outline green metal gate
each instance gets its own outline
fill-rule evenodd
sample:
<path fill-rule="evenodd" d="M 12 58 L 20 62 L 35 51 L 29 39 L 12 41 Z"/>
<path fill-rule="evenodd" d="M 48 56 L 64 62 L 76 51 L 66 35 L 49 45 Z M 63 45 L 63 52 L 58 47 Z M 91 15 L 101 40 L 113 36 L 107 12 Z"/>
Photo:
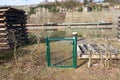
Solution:
<path fill-rule="evenodd" d="M 56 67 L 69 68 L 76 68 L 77 66 L 77 36 L 75 36 L 71 38 L 48 38 L 47 36 L 46 41 L 46 54 L 47 64 L 49 67 L 52 66 Z"/>

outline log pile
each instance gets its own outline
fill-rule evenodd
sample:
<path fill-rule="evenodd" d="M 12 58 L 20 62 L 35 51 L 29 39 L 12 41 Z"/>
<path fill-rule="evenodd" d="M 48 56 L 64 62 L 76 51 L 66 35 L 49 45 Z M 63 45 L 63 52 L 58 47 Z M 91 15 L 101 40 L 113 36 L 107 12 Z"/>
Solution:
<path fill-rule="evenodd" d="M 28 38 L 27 39 L 26 25 L 25 27 L 26 23 L 26 16 L 24 11 L 9 7 L 0 7 L 0 50 L 7 49 L 11 49 L 15 47 L 13 46 L 19 46 L 27 42 Z"/>

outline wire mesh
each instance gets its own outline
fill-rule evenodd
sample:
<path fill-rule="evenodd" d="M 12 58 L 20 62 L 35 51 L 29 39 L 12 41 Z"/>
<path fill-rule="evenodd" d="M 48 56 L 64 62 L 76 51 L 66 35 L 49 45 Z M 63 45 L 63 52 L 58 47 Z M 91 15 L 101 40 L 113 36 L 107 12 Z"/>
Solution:
<path fill-rule="evenodd" d="M 72 66 L 73 64 L 73 52 L 72 54 L 73 49 L 72 42 L 70 41 L 57 41 L 53 43 L 52 41 L 50 44 L 50 51 L 51 61 L 51 65 L 58 66 Z"/>

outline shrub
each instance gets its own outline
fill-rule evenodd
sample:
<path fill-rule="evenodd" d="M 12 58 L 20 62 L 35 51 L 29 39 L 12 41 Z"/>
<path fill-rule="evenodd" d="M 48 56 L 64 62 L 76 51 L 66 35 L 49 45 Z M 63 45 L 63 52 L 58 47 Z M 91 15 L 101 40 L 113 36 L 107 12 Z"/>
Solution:
<path fill-rule="evenodd" d="M 60 10 L 55 7 L 51 7 L 49 10 L 49 12 L 54 12 L 52 13 L 58 12 L 60 12 L 58 11 Z"/>
<path fill-rule="evenodd" d="M 28 34 L 29 38 L 28 36 L 29 40 L 29 44 L 33 44 L 37 43 L 38 38 L 35 34 L 31 33 Z"/>
<path fill-rule="evenodd" d="M 82 12 L 83 10 L 83 8 L 81 7 L 79 7 L 78 12 Z"/>
<path fill-rule="evenodd" d="M 101 11 L 102 9 L 102 7 L 100 6 L 95 6 L 94 5 L 93 10 L 97 11 Z"/>
<path fill-rule="evenodd" d="M 34 7 L 30 7 L 30 10 L 28 11 L 28 15 L 35 14 L 35 8 Z"/>

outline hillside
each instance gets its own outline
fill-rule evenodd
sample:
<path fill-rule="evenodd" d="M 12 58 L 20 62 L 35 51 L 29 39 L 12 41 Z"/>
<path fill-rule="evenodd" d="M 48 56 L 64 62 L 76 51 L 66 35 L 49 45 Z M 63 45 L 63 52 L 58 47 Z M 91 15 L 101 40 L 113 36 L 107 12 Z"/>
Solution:
<path fill-rule="evenodd" d="M 92 12 L 80 12 L 82 13 L 76 12 L 68 12 L 66 13 L 65 22 L 110 22 L 108 21 L 115 23 L 113 24 L 117 24 L 118 20 L 118 18 L 120 11 L 94 11 Z"/>
<path fill-rule="evenodd" d="M 117 22 L 120 11 L 118 10 L 110 10 L 108 9 L 110 6 L 107 5 L 107 7 L 107 9 L 104 10 L 104 8 L 106 5 L 104 6 L 99 5 L 101 4 L 97 4 L 93 3 L 89 5 L 92 7 L 92 12 L 84 12 L 82 8 L 83 4 L 74 2 L 73 3 L 67 2 L 62 3 L 64 4 L 57 2 L 59 3 L 53 3 L 43 4 L 43 3 L 31 5 L 19 6 L 14 6 L 16 7 L 20 9 L 21 9 L 25 10 L 27 15 L 28 15 L 28 21 L 27 21 L 28 23 L 39 24 L 43 24 L 47 22 L 53 22 L 57 23 L 68 22 L 106 22 L 110 21 L 116 24 Z"/>

